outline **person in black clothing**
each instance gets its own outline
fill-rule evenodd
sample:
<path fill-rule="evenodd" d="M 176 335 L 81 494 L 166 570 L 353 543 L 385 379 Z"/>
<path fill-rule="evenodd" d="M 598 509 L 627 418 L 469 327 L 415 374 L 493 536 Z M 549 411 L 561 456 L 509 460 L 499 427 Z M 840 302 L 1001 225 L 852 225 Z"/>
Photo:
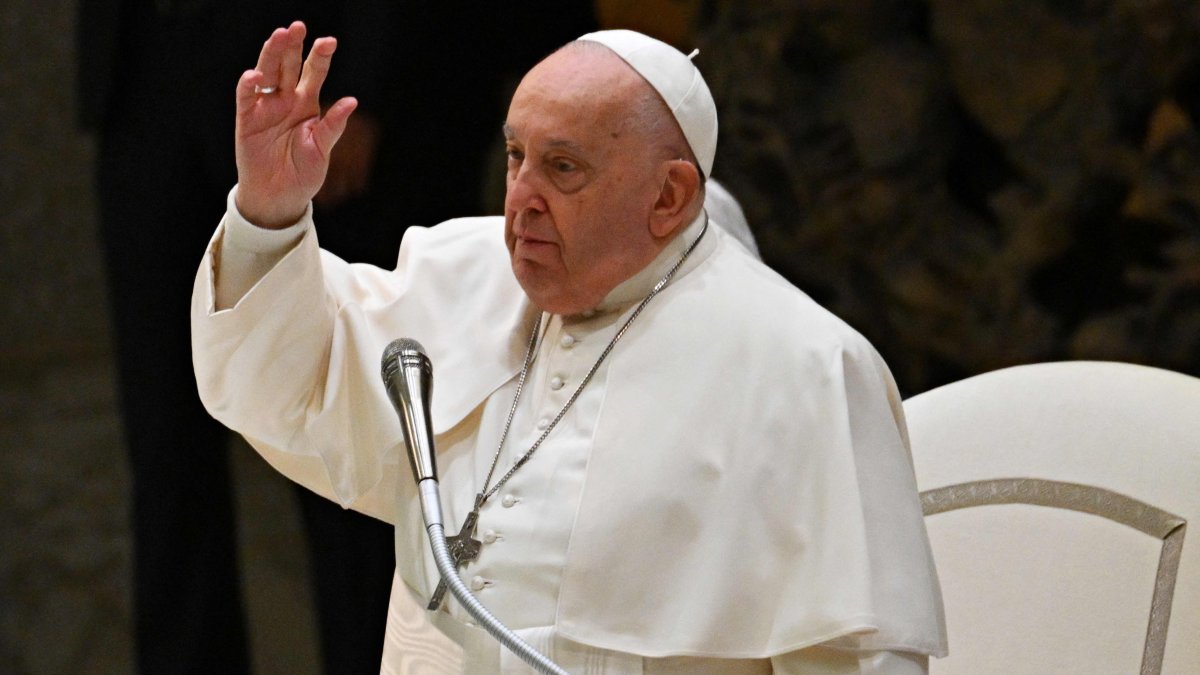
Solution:
<path fill-rule="evenodd" d="M 480 151 L 499 130 L 508 73 L 519 73 L 559 43 L 592 28 L 591 3 L 556 3 L 549 9 L 496 8 L 467 2 L 403 3 L 390 0 L 225 3 L 214 0 L 81 0 L 78 29 L 80 122 L 100 140 L 96 172 L 102 245 L 109 280 L 120 402 L 131 467 L 136 662 L 141 673 L 247 673 L 250 667 L 237 564 L 235 524 L 224 428 L 208 416 L 196 394 L 191 364 L 188 307 L 197 258 L 224 209 L 224 196 L 235 183 L 230 96 L 246 63 L 253 63 L 270 29 L 303 17 L 315 35 L 337 35 L 339 70 L 324 87 L 331 101 L 348 94 L 360 100 L 354 122 L 335 152 L 330 174 L 316 204 L 323 222 L 322 245 L 349 260 L 389 266 L 407 223 L 431 223 L 480 211 L 485 160 Z M 324 673 L 378 673 L 394 558 L 391 527 L 298 489 L 312 561 Z M 418 162 L 423 170 L 402 172 Z"/>

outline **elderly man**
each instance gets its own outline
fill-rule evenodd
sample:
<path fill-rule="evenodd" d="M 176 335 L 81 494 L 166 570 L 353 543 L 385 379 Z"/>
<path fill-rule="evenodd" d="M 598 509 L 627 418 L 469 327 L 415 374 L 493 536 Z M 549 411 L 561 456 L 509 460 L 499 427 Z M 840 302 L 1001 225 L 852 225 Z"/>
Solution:
<path fill-rule="evenodd" d="M 237 87 L 238 184 L 197 277 L 193 305 L 194 354 L 201 395 L 212 414 L 241 433 L 279 470 L 321 494 L 395 524 L 398 577 L 424 603 L 439 585 L 402 451 L 403 437 L 378 376 L 378 357 L 391 338 L 412 336 L 428 347 L 437 380 L 432 409 L 447 519 L 482 543 L 460 571 L 493 613 L 574 673 L 918 673 L 945 648 L 942 609 L 916 493 L 898 397 L 885 365 L 863 338 L 776 275 L 709 221 L 702 204 L 716 144 L 716 112 L 706 86 L 688 58 L 662 43 L 626 30 L 589 34 L 540 62 L 520 83 L 504 123 L 508 167 L 505 217 L 461 219 L 407 232 L 394 272 L 348 264 L 319 250 L 308 205 L 324 177 L 328 155 L 356 102 L 343 98 L 320 116 L 316 98 L 336 44 L 319 38 L 302 64 L 303 24 L 275 31 Z M 467 647 L 468 671 L 523 672 L 510 655 L 474 636 L 467 615 L 452 599 L 432 598 L 433 621 Z"/>

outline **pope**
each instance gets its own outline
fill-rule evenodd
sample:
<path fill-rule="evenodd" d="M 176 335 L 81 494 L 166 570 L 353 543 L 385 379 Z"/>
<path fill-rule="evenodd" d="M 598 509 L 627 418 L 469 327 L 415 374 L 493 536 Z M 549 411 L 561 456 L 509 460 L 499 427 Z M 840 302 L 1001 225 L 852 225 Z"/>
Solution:
<path fill-rule="evenodd" d="M 193 351 L 198 386 L 208 411 L 245 437 L 275 468 L 326 497 L 395 524 L 398 586 L 429 604 L 433 623 L 464 646 L 469 672 L 525 672 L 514 657 L 480 636 L 453 599 L 431 598 L 438 583 L 405 459 L 403 435 L 377 373 L 383 347 L 399 335 L 418 339 L 428 350 L 437 376 L 432 411 L 447 526 L 474 544 L 460 562 L 463 577 L 496 616 L 573 673 L 924 673 L 928 657 L 946 652 L 941 600 L 916 490 L 899 396 L 884 361 L 861 336 L 772 271 L 714 222 L 704 204 L 717 142 L 716 104 L 692 58 L 650 37 L 623 30 L 587 34 L 545 58 L 521 80 L 501 128 L 506 145 L 507 189 L 503 217 L 465 218 L 407 231 L 393 270 L 348 264 L 320 249 L 309 206 L 356 101 L 342 98 L 322 113 L 317 101 L 337 43 L 321 37 L 303 57 L 304 25 L 275 30 L 237 86 L 237 183 L 197 274 L 192 305 Z M 405 656 L 385 647 L 383 672 L 396 672 Z M 412 156 L 409 171 L 424 171 L 422 156 Z"/>

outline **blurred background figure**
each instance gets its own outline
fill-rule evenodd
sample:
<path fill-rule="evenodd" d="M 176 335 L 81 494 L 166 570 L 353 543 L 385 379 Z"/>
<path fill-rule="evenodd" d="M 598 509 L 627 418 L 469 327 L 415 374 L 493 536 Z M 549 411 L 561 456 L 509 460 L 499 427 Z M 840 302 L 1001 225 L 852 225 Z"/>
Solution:
<path fill-rule="evenodd" d="M 100 139 L 96 181 L 118 370 L 119 397 L 132 478 L 133 596 L 137 664 L 142 673 L 250 673 L 225 432 L 203 409 L 194 391 L 187 318 L 193 271 L 236 179 L 232 143 L 232 93 L 240 73 L 254 64 L 265 35 L 299 17 L 308 22 L 311 37 L 338 36 L 337 66 L 323 93 L 330 100 L 353 94 L 361 103 L 335 152 L 327 181 L 316 202 L 323 246 L 349 260 L 391 266 L 405 225 L 480 213 L 487 149 L 503 118 L 504 83 L 558 44 L 592 29 L 590 5 L 558 3 L 530 30 L 530 16 L 466 3 L 397 3 L 389 1 L 223 3 L 206 0 L 83 0 L 79 7 L 79 98 L 81 122 Z M 377 673 L 394 559 L 391 527 L 297 489 L 308 540 L 325 673 Z"/>
<path fill-rule="evenodd" d="M 706 183 L 705 208 L 712 220 L 719 224 L 728 232 L 744 247 L 757 258 L 761 259 L 761 255 L 742 208 L 735 197 L 720 183 L 714 179 L 709 179 Z"/>

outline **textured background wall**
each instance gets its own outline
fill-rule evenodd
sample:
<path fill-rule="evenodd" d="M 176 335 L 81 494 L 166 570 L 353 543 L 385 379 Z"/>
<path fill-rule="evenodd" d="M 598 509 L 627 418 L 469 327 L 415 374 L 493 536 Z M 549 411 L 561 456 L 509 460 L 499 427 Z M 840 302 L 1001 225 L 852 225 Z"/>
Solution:
<path fill-rule="evenodd" d="M 1133 361 L 1196 373 L 1200 354 L 1200 151 L 1194 123 L 1200 113 L 1200 4 L 1181 0 L 763 0 L 709 3 L 698 27 L 706 72 L 721 111 L 722 134 L 715 171 L 743 201 L 769 263 L 866 334 L 883 351 L 907 395 L 978 372 L 1018 363 L 1071 357 Z"/>
<path fill-rule="evenodd" d="M 66 0 L 33 3 L 0 2 L 0 236 L 0 674 L 131 673 L 129 586 L 128 480 L 114 395 L 105 289 L 97 238 L 91 173 L 95 142 L 76 130 L 74 119 L 74 3 Z M 248 448 L 238 445 L 234 454 L 242 522 L 243 565 L 258 673 L 315 673 L 315 639 L 300 530 L 290 490 Z"/>
<path fill-rule="evenodd" d="M 696 14 L 701 61 L 722 110 L 722 138 L 716 173 L 741 198 L 769 262 L 869 336 L 883 350 L 907 393 L 1002 365 L 1059 358 L 1108 358 L 1149 363 L 1196 374 L 1200 353 L 1200 139 L 1193 124 L 1200 112 L 1200 4 L 1173 0 L 759 0 L 705 3 Z M 50 0 L 38 3 L 0 2 L 0 366 L 0 673 L 123 673 L 129 670 L 127 479 L 113 399 L 105 293 L 97 248 L 90 173 L 94 147 L 72 124 L 73 2 Z M 262 672 L 305 673 L 314 656 L 304 568 L 290 494 L 243 447 L 236 454 L 246 560 L 256 655 Z"/>
<path fill-rule="evenodd" d="M 118 447 L 120 432 L 113 407 L 103 280 L 94 238 L 89 166 L 92 150 L 73 128 L 73 56 L 70 52 L 73 8 L 66 2 L 49 2 L 34 9 L 23 3 L 5 3 L 0 14 L 0 158 L 0 309 L 0 543 L 0 670 L 16 673 L 121 672 L 128 661 L 128 554 L 123 497 L 127 484 Z"/>

